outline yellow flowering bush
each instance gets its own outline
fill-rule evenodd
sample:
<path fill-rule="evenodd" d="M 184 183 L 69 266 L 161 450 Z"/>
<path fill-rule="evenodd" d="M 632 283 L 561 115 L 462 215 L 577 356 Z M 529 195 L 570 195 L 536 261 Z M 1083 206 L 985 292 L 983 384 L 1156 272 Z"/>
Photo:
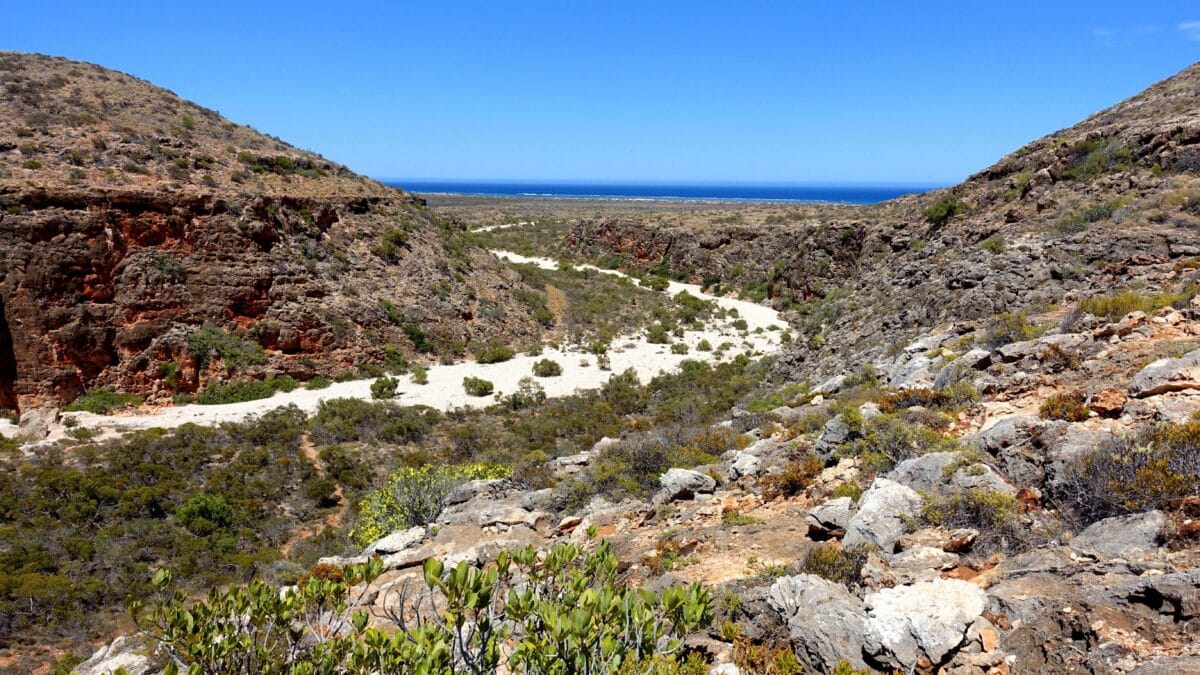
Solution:
<path fill-rule="evenodd" d="M 512 475 L 512 468 L 501 465 L 482 463 L 470 463 L 457 465 L 426 465 L 418 467 L 403 467 L 393 472 L 382 487 L 368 494 L 361 503 L 358 523 L 352 534 L 354 539 L 361 544 L 366 545 L 392 532 L 432 522 L 440 512 L 445 498 L 455 487 L 472 480 L 508 478 Z"/>

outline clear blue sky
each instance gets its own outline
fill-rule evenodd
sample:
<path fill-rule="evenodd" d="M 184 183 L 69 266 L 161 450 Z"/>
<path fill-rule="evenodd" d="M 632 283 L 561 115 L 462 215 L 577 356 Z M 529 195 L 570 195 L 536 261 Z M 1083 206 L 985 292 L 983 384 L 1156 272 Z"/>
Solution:
<path fill-rule="evenodd" d="M 380 178 L 889 183 L 954 183 L 1025 142 L 1070 124 L 1200 60 L 1200 2 L 948 2 L 758 2 L 554 1 L 491 2 L 61 2 L 7 2 L 0 48 L 54 54 L 98 63 L 148 79 L 226 115 Z"/>

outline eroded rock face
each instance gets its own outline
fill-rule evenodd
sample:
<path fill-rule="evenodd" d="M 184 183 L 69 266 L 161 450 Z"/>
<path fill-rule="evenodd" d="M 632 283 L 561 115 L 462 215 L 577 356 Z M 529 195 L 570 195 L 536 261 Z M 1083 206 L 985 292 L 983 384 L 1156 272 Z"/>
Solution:
<path fill-rule="evenodd" d="M 712 493 L 716 486 L 716 481 L 711 477 L 695 471 L 685 469 L 673 468 L 660 476 L 659 482 L 662 487 L 662 494 L 668 501 L 673 500 L 691 498 L 698 494 Z"/>
<path fill-rule="evenodd" d="M 1149 555 L 1158 552 L 1167 520 L 1162 511 L 1154 510 L 1143 513 L 1105 519 L 1090 525 L 1071 540 L 1071 547 L 1086 551 L 1093 551 L 1106 555 L 1123 557 Z"/>
<path fill-rule="evenodd" d="M 15 122 L 0 131 L 0 408 L 59 406 L 92 385 L 110 386 L 165 402 L 177 391 L 193 391 L 234 365 L 188 344 L 188 339 L 206 323 L 265 349 L 265 360 L 243 376 L 333 374 L 356 363 L 381 362 L 385 344 L 410 357 L 430 344 L 534 337 L 540 329 L 511 293 L 520 281 L 494 257 L 461 241 L 460 226 L 434 219 L 417 197 L 358 176 L 341 166 L 236 124 L 139 79 L 87 64 L 41 56 L 5 53 L 3 73 L 33 85 L 51 78 L 65 86 L 45 88 L 38 97 L 22 97 L 14 87 L 0 87 L 0 107 L 10 120 L 37 119 L 36 142 L 27 147 L 39 169 L 22 168 Z M 162 137 L 182 116 L 188 117 L 192 128 Z M 85 129 L 70 121 L 73 114 L 95 118 Z M 96 103 L 121 100 L 121 107 Z"/>
<path fill-rule="evenodd" d="M 1137 399 L 1176 391 L 1200 389 L 1200 350 L 1195 350 L 1179 358 L 1158 360 L 1148 365 L 1135 376 L 1129 387 L 1129 394 Z"/>

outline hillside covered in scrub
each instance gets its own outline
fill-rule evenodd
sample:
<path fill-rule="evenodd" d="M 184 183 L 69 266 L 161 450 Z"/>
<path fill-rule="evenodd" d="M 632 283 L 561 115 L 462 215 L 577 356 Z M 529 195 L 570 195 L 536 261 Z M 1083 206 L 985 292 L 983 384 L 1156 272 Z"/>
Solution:
<path fill-rule="evenodd" d="M 957 187 L 873 206 L 603 203 L 431 199 L 431 205 L 222 122 L 143 84 L 82 64 L 12 55 L 1 72 L 20 111 L 2 195 L 15 200 L 0 229 L 25 256 L 51 249 L 56 265 L 116 260 L 107 278 L 92 266 L 66 278 L 10 263 L 2 288 L 11 346 L 11 396 L 23 406 L 66 386 L 31 369 L 21 337 L 31 321 L 63 321 L 29 340 L 59 341 L 33 367 L 106 352 L 62 347 L 71 334 L 113 345 L 115 360 L 72 385 L 112 384 L 84 401 L 144 392 L 159 398 L 235 377 L 291 377 L 329 388 L 340 367 L 374 375 L 435 353 L 449 361 L 474 344 L 477 365 L 520 364 L 520 386 L 501 390 L 477 373 L 452 383 L 479 405 L 408 405 L 391 376 L 369 383 L 370 397 L 325 397 L 311 411 L 290 405 L 203 426 L 177 418 L 159 428 L 88 427 L 97 417 L 69 409 L 53 416 L 63 432 L 46 441 L 0 437 L 0 669 L 80 673 L 240 672 L 593 673 L 688 675 L 1123 673 L 1200 673 L 1200 193 L 1200 68 L 1195 67 L 1071 128 L 1030 144 Z M 87 97 L 105 86 L 68 82 L 114 82 L 158 97 L 138 117 L 164 126 L 156 147 L 213 156 L 203 168 L 144 154 L 168 211 L 131 206 L 115 197 L 149 178 L 119 174 L 115 152 L 150 152 L 147 141 L 118 139 L 99 106 L 88 121 L 38 117 L 20 92 L 42 92 L 58 69 L 67 83 L 32 98 Z M 269 291 L 254 311 L 188 289 L 209 267 L 234 286 L 260 264 Z M 244 200 L 243 189 L 278 209 L 268 247 L 254 237 L 266 221 L 247 211 L 177 212 L 177 204 Z M 289 317 L 347 327 L 329 348 L 292 350 L 284 344 Z M 622 354 L 649 345 L 678 367 L 647 376 L 613 367 Z M 180 261 L 179 283 L 124 276 L 137 256 Z M 324 229 L 291 200 L 309 181 L 332 206 Z M 551 385 L 582 369 L 605 374 L 600 387 L 554 396 Z M 112 207 L 29 201 L 60 188 L 67 194 L 106 195 Z M 75 134 L 104 135 L 87 165 L 70 164 Z M 485 248 L 560 259 L 505 267 Z M 35 314 L 29 292 L 72 279 Z M 671 292 L 678 280 L 697 282 L 716 297 Z M 233 241 L 228 249 L 189 239 L 198 232 Z M 133 309 L 132 298 L 172 300 L 169 307 Z M 134 235 L 161 221 L 158 238 L 138 243 Z M 109 316 L 139 317 L 104 332 Z M 212 136 L 234 149 L 205 151 Z"/>
<path fill-rule="evenodd" d="M 284 375 L 300 380 L 338 374 L 385 361 L 461 354 L 469 344 L 534 340 L 541 330 L 529 307 L 513 298 L 522 282 L 490 256 L 465 241 L 460 227 L 430 214 L 421 200 L 353 173 L 345 167 L 262 134 L 136 78 L 93 65 L 37 55 L 0 52 L 0 408 L 24 410 L 67 403 L 88 388 L 106 387 L 159 402 L 202 389 L 210 383 Z"/>

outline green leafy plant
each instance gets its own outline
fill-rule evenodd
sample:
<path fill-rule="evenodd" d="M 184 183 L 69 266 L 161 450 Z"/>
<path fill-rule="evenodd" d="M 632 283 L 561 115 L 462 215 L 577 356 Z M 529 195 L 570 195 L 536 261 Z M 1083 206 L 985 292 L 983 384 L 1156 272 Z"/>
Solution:
<path fill-rule="evenodd" d="M 946 225 L 952 218 L 966 211 L 967 206 L 953 194 L 947 194 L 926 208 L 923 213 L 929 223 L 939 226 Z"/>
<path fill-rule="evenodd" d="M 508 478 L 512 473 L 510 468 L 492 464 L 473 463 L 459 465 L 429 464 L 418 467 L 402 467 L 389 475 L 383 486 L 367 495 L 361 502 L 359 521 L 353 533 L 354 540 L 366 545 L 391 532 L 432 522 L 441 511 L 444 498 L 455 488 L 470 480 Z"/>

